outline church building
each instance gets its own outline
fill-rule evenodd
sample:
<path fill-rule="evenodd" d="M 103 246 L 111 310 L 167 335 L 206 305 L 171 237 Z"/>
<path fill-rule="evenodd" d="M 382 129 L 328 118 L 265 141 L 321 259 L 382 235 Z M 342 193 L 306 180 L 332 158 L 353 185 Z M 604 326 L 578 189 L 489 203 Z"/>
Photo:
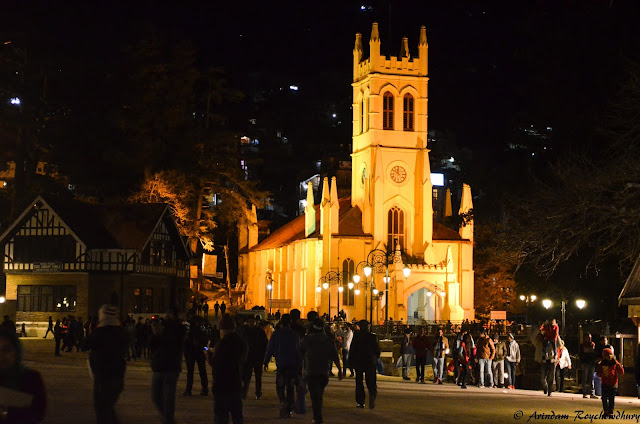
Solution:
<path fill-rule="evenodd" d="M 425 26 L 420 29 L 417 57 L 411 57 L 407 38 L 403 38 L 399 56 L 386 57 L 380 53 L 381 44 L 377 23 L 373 23 L 369 44 L 369 57 L 364 59 L 361 33 L 356 35 L 353 57 L 353 131 L 351 197 L 339 199 L 336 178 L 323 180 L 320 204 L 316 206 L 312 190 L 308 190 L 304 214 L 273 232 L 259 243 L 256 224 L 240 229 L 239 281 L 245 288 L 245 305 L 248 310 L 255 305 L 282 312 L 296 307 L 305 315 L 310 309 L 333 316 L 343 309 L 349 319 L 370 319 L 381 323 L 385 318 L 412 323 L 446 320 L 456 322 L 474 318 L 473 223 L 471 218 L 457 232 L 433 220 L 433 195 L 427 139 L 428 105 L 428 46 Z M 471 215 L 472 203 L 470 187 L 464 184 L 459 213 Z M 255 224 L 255 208 L 251 218 Z"/>

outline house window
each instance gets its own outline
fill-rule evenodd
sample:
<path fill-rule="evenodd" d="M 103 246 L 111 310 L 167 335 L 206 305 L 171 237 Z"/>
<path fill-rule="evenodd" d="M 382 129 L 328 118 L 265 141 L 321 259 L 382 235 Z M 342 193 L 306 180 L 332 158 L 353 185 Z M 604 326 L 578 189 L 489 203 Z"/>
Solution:
<path fill-rule="evenodd" d="M 355 262 L 349 258 L 343 261 L 343 280 L 342 282 L 343 290 L 341 302 L 341 305 L 346 306 L 354 306 L 355 297 L 354 293 L 355 287 L 353 289 L 349 289 L 348 286 L 349 282 L 352 282 L 355 271 Z"/>
<path fill-rule="evenodd" d="M 388 233 L 387 244 L 387 251 L 394 251 L 397 243 L 402 251 L 405 247 L 405 220 L 404 211 L 397 207 L 392 207 L 388 213 L 388 225 L 387 229 Z"/>
<path fill-rule="evenodd" d="M 408 93 L 404 95 L 403 102 L 403 131 L 414 131 L 414 99 L 412 95 Z"/>
<path fill-rule="evenodd" d="M 17 295 L 18 301 L 17 310 L 24 312 L 54 312 L 75 311 L 77 305 L 76 286 L 40 286 L 18 285 L 17 290 Z"/>
<path fill-rule="evenodd" d="M 393 130 L 393 117 L 394 99 L 393 95 L 389 92 L 385 92 L 383 96 L 383 130 Z"/>

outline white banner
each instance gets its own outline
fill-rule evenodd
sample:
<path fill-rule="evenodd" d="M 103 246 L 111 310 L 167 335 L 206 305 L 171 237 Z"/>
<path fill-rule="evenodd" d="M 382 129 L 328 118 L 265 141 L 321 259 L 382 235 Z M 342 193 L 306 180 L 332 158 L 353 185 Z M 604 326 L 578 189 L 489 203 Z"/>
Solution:
<path fill-rule="evenodd" d="M 217 271 L 217 255 L 203 254 L 202 265 L 203 275 L 209 277 L 216 277 Z"/>

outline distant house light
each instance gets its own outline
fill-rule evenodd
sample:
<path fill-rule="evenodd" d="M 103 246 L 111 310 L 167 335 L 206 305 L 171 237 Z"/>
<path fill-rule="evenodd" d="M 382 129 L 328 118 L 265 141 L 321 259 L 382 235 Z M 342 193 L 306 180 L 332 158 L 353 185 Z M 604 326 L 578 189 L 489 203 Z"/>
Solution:
<path fill-rule="evenodd" d="M 335 114 L 334 112 L 332 115 L 333 118 L 336 118 L 337 116 L 336 112 Z"/>
<path fill-rule="evenodd" d="M 361 5 L 361 9 L 360 7 L 361 10 L 366 10 L 366 6 L 365 5 Z"/>
<path fill-rule="evenodd" d="M 291 85 L 289 86 L 290 90 L 294 91 L 298 91 L 299 87 L 296 85 Z"/>
<path fill-rule="evenodd" d="M 431 173 L 431 178 L 432 186 L 436 186 L 440 187 L 444 186 L 444 174 L 440 173 Z"/>
<path fill-rule="evenodd" d="M 17 97 L 15 97 L 10 99 L 10 103 L 13 105 L 19 105 L 21 104 L 21 100 Z"/>

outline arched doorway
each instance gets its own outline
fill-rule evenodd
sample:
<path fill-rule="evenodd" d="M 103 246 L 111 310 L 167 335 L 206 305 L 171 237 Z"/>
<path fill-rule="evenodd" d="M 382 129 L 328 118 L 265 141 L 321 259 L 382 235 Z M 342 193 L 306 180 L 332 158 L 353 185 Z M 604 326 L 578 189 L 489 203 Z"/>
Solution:
<path fill-rule="evenodd" d="M 441 320 L 441 309 L 443 305 L 441 295 L 437 287 L 429 283 L 424 282 L 415 285 L 409 289 L 406 302 L 407 310 L 407 323 L 420 325 L 426 321 L 436 321 Z"/>

